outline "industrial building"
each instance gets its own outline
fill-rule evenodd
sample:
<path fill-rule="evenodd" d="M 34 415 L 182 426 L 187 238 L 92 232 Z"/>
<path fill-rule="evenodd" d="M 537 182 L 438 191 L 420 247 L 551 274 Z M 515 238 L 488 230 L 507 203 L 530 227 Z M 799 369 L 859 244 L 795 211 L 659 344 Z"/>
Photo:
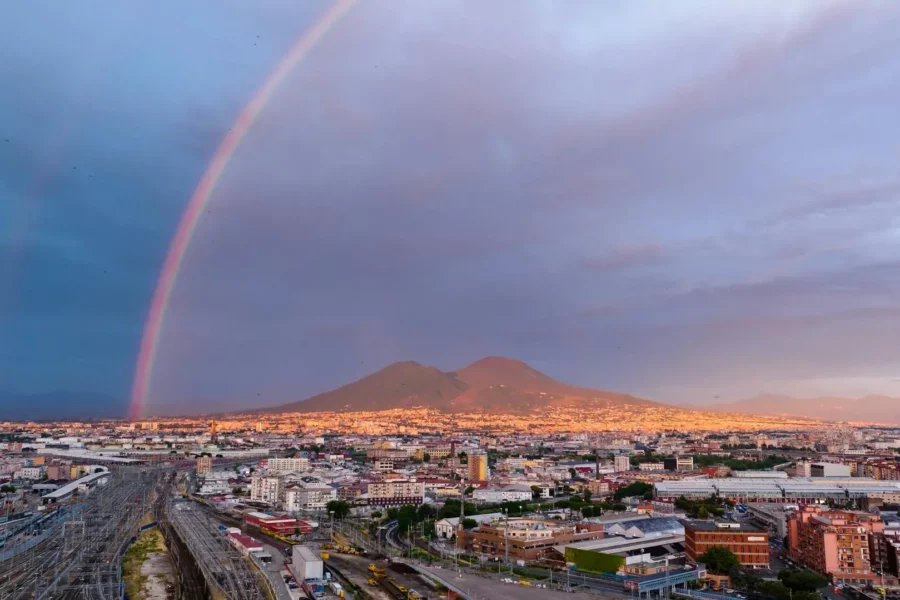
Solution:
<path fill-rule="evenodd" d="M 106 483 L 110 475 L 109 471 L 104 467 L 94 466 L 91 470 L 96 471 L 42 496 L 42 503 L 46 505 L 62 502 L 69 499 L 76 491 L 85 491 L 98 485 L 102 485 Z"/>
<path fill-rule="evenodd" d="M 806 505 L 811 504 L 823 504 L 830 500 L 841 502 L 853 499 L 862 499 L 870 494 L 896 493 L 900 492 L 900 482 L 879 481 L 866 478 L 774 478 L 726 479 L 686 479 L 675 481 L 664 481 L 655 483 L 655 494 L 657 500 L 672 502 L 682 496 L 689 499 L 702 499 L 715 495 L 740 503 L 778 503 Z"/>

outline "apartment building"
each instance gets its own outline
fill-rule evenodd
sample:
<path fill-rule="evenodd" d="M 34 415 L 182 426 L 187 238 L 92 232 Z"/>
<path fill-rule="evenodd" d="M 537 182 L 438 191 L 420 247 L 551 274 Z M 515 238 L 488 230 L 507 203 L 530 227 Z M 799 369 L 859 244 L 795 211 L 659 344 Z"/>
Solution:
<path fill-rule="evenodd" d="M 275 504 L 281 501 L 283 489 L 283 480 L 280 476 L 266 475 L 252 477 L 251 482 L 251 499 L 253 500 Z"/>
<path fill-rule="evenodd" d="M 855 511 L 830 510 L 820 506 L 806 506 L 788 516 L 787 526 L 789 550 L 791 558 L 808 568 L 831 578 L 837 583 L 861 583 L 870 582 L 879 577 L 873 570 L 873 558 L 871 552 L 870 536 L 883 534 L 884 524 L 877 515 Z"/>
<path fill-rule="evenodd" d="M 267 469 L 270 473 L 279 473 L 304 472 L 310 470 L 310 462 L 308 458 L 304 457 L 296 457 L 292 458 L 268 458 Z"/>
<path fill-rule="evenodd" d="M 468 456 L 468 479 L 471 481 L 485 481 L 489 479 L 488 458 L 486 453 L 474 453 Z"/>
<path fill-rule="evenodd" d="M 378 506 L 398 506 L 414 504 L 418 505 L 424 503 L 424 483 L 412 481 L 386 481 L 384 482 L 373 482 L 368 484 L 368 504 Z"/>
<path fill-rule="evenodd" d="M 752 568 L 769 568 L 769 537 L 768 532 L 753 526 L 740 523 L 699 520 L 690 520 L 684 522 L 685 538 L 685 553 L 690 560 L 696 561 L 708 550 L 714 547 L 725 547 L 735 554 L 742 566 Z"/>
<path fill-rule="evenodd" d="M 284 494 L 284 509 L 289 512 L 312 511 L 324 511 L 329 501 L 337 499 L 337 493 L 336 489 L 330 486 L 319 484 L 313 484 L 305 485 L 293 484 L 286 487 Z"/>
<path fill-rule="evenodd" d="M 588 481 L 585 487 L 593 496 L 605 496 L 610 494 L 611 490 L 611 482 L 606 479 L 596 479 Z"/>
<path fill-rule="evenodd" d="M 614 458 L 614 470 L 617 472 L 622 472 L 631 470 L 630 456 L 624 455 L 616 455 Z"/>
<path fill-rule="evenodd" d="M 199 456 L 196 461 L 196 471 L 198 475 L 204 474 L 208 473 L 212 471 L 212 458 L 209 456 Z"/>

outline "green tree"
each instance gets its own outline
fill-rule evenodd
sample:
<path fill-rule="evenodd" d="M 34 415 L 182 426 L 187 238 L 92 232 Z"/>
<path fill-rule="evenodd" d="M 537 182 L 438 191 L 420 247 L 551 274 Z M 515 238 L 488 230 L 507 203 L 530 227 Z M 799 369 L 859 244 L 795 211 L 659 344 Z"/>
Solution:
<path fill-rule="evenodd" d="M 332 500 L 327 503 L 326 508 L 329 513 L 334 513 L 334 519 L 344 519 L 350 512 L 350 505 L 346 501 L 338 500 Z"/>
<path fill-rule="evenodd" d="M 376 511 L 378 510 L 371 512 L 371 517 L 374 519 L 380 519 L 383 515 L 381 511 Z"/>
<path fill-rule="evenodd" d="M 423 454 L 423 458 L 422 459 L 424 463 L 429 463 L 431 459 L 431 457 L 430 453 L 427 453 L 427 452 Z"/>
<path fill-rule="evenodd" d="M 536 485 L 532 485 L 531 488 L 532 493 L 532 497 L 535 499 L 539 499 L 540 498 L 542 493 L 542 489 L 538 486 Z"/>
<path fill-rule="evenodd" d="M 467 453 L 463 451 L 462 451 L 458 453 L 457 457 L 460 461 L 461 464 L 467 464 Z"/>
<path fill-rule="evenodd" d="M 697 512 L 697 517 L 701 519 L 705 519 L 709 518 L 709 511 L 705 505 L 701 505 Z"/>
<path fill-rule="evenodd" d="M 589 489 L 585 489 L 583 493 L 584 501 L 588 503 L 591 502 L 592 494 L 592 493 Z"/>
<path fill-rule="evenodd" d="M 726 548 L 720 547 L 712 547 L 699 557 L 699 562 L 705 564 L 707 570 L 715 574 L 724 575 L 730 574 L 733 567 L 740 567 L 740 563 L 735 554 Z"/>
<path fill-rule="evenodd" d="M 470 518 L 464 518 L 462 522 L 463 529 L 469 530 L 473 529 L 478 526 L 478 522 L 474 519 Z"/>
<path fill-rule="evenodd" d="M 826 578 L 814 572 L 806 570 L 790 569 L 784 569 L 779 572 L 778 578 L 785 586 L 796 592 L 816 592 L 819 588 L 824 587 L 828 583 Z"/>
<path fill-rule="evenodd" d="M 620 500 L 624 498 L 636 496 L 644 496 L 648 491 L 651 495 L 653 491 L 653 485 L 645 482 L 637 481 L 615 491 L 614 496 L 616 500 Z"/>

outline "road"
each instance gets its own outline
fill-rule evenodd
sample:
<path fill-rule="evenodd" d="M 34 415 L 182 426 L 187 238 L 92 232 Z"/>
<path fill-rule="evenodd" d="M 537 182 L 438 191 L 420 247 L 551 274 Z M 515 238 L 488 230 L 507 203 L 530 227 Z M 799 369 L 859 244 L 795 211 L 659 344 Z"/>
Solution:
<path fill-rule="evenodd" d="M 287 585 L 284 581 L 284 574 L 288 574 L 285 568 L 285 556 L 282 550 L 271 545 L 260 539 L 265 551 L 272 555 L 272 561 L 267 564 L 257 561 L 256 563 L 264 573 L 269 581 L 276 595 L 276 600 L 292 600 L 291 594 Z"/>
<path fill-rule="evenodd" d="M 487 578 L 466 573 L 460 575 L 450 570 L 420 565 L 416 568 L 426 572 L 433 577 L 461 590 L 470 600 L 540 600 L 565 599 L 572 600 L 589 598 L 596 600 L 596 594 L 570 593 L 548 589 L 542 589 L 516 584 L 503 583 L 497 579 Z"/>

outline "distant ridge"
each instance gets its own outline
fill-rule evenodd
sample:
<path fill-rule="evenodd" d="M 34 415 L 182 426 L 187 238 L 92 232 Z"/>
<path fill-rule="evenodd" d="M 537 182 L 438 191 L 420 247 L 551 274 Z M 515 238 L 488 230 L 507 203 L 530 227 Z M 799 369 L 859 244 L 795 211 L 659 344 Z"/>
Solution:
<path fill-rule="evenodd" d="M 371 411 L 415 407 L 431 408 L 450 412 L 471 411 L 516 414 L 554 406 L 580 406 L 607 407 L 621 405 L 660 406 L 652 401 L 620 393 L 581 388 L 560 382 L 534 369 L 521 361 L 503 357 L 489 356 L 456 371 L 447 372 L 411 361 L 394 363 L 378 371 L 351 383 L 305 400 L 266 409 L 262 412 L 279 413 L 286 412 Z"/>
<path fill-rule="evenodd" d="M 759 415 L 802 417 L 829 421 L 862 422 L 874 422 L 896 424 L 900 425 L 900 399 L 882 395 L 869 395 L 857 398 L 824 397 L 802 398 L 773 394 L 762 394 L 749 398 L 733 402 L 710 405 L 701 409 L 750 415 Z"/>

